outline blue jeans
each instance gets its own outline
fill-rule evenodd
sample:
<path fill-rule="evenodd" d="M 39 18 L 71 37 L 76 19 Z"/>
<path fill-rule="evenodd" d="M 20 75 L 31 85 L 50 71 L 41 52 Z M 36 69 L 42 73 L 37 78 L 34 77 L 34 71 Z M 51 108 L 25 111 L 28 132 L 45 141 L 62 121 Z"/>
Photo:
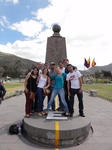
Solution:
<path fill-rule="evenodd" d="M 43 110 L 43 102 L 45 97 L 43 95 L 43 89 L 38 87 L 37 88 L 37 94 L 38 98 L 37 107 L 37 113 L 44 111 Z"/>
<path fill-rule="evenodd" d="M 50 91 L 51 91 L 50 95 L 48 95 L 48 103 L 50 100 L 53 89 L 53 87 L 50 87 Z M 52 106 L 52 110 L 55 111 L 55 100 L 53 100 Z"/>
<path fill-rule="evenodd" d="M 59 94 L 60 97 L 66 112 L 67 114 L 69 112 L 67 104 L 65 100 L 65 93 L 63 88 L 59 89 L 55 89 L 55 87 L 52 92 L 50 100 L 47 107 L 47 112 L 48 112 L 53 102 L 56 95 Z"/>

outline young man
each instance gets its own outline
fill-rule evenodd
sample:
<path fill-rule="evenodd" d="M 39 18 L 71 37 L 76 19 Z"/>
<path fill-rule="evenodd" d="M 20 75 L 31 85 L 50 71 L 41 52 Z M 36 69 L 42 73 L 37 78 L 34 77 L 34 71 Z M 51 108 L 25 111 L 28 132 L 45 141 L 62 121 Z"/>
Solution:
<path fill-rule="evenodd" d="M 83 112 L 83 108 L 84 108 L 83 104 L 83 100 L 82 87 L 82 77 L 80 72 L 76 70 L 73 70 L 73 66 L 70 64 L 67 65 L 67 66 L 69 73 L 68 73 L 66 78 L 67 82 L 68 97 L 69 95 L 70 97 L 70 102 L 69 107 L 70 105 L 69 109 L 70 107 L 70 116 L 73 117 L 74 109 L 74 97 L 76 93 L 79 101 L 79 115 L 83 117 L 85 117 L 84 113 Z"/>
<path fill-rule="evenodd" d="M 69 109 L 70 109 L 69 103 L 69 99 L 68 96 L 69 98 L 68 94 L 67 90 L 68 92 L 67 87 L 67 81 L 65 81 L 64 89 L 65 91 L 65 99 Z M 69 65 L 69 59 L 68 58 L 64 58 L 63 61 L 63 63 L 65 67 L 65 73 L 68 74 L 69 72 L 68 68 L 67 67 L 68 63 Z M 74 69 L 75 69 L 74 65 L 73 68 Z"/>
<path fill-rule="evenodd" d="M 42 69 L 41 71 L 42 67 L 42 63 L 40 62 L 37 63 L 37 67 L 39 70 L 39 74 L 42 74 Z"/>
<path fill-rule="evenodd" d="M 63 64 L 63 61 L 59 61 L 58 64 L 59 68 L 61 72 L 61 73 L 65 73 L 65 68 Z"/>
<path fill-rule="evenodd" d="M 44 67 L 48 69 L 48 71 L 50 71 L 49 67 L 49 63 L 47 62 L 45 62 Z"/>
<path fill-rule="evenodd" d="M 6 90 L 2 84 L 0 84 L 0 105 L 2 102 L 3 98 L 5 95 L 6 94 Z"/>
<path fill-rule="evenodd" d="M 65 73 L 67 73 L 68 75 L 69 71 L 67 66 L 69 63 L 69 59 L 68 58 L 64 58 L 63 61 L 64 66 L 65 64 Z M 76 66 L 73 66 L 73 70 L 77 69 Z"/>

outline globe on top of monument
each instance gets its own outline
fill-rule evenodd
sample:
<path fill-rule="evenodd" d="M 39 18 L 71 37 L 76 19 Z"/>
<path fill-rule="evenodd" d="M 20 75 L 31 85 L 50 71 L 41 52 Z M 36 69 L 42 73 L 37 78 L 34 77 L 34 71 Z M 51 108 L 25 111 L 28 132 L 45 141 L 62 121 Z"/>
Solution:
<path fill-rule="evenodd" d="M 61 28 L 58 24 L 53 25 L 53 28 L 52 28 L 54 32 L 60 32 Z"/>

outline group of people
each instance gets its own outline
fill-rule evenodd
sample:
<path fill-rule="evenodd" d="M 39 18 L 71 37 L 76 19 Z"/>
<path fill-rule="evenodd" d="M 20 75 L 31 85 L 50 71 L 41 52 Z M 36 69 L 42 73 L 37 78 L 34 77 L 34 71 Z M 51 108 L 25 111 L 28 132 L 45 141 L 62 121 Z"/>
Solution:
<path fill-rule="evenodd" d="M 25 117 L 29 118 L 34 115 L 33 111 L 35 111 L 36 112 L 38 116 L 47 115 L 50 109 L 51 108 L 54 112 L 55 110 L 55 98 L 57 94 L 58 96 L 59 102 L 59 106 L 58 110 L 61 110 L 65 112 L 64 115 L 67 116 L 73 117 L 74 111 L 74 98 L 75 94 L 77 95 L 79 102 L 79 115 L 83 117 L 85 117 L 83 110 L 84 109 L 83 102 L 82 82 L 82 74 L 78 71 L 76 67 L 70 64 L 68 59 L 66 58 L 63 60 L 58 62 L 58 66 L 56 66 L 54 62 L 51 62 L 49 67 L 49 63 L 45 63 L 44 66 L 43 70 L 41 70 L 42 66 L 42 64 L 40 61 L 37 65 L 37 67 L 34 67 L 31 72 L 28 73 L 25 80 L 24 85 L 25 90 L 24 90 L 26 98 L 25 111 L 26 114 Z M 50 89 L 50 93 L 48 96 L 48 102 L 47 107 L 45 111 L 43 110 L 44 106 L 44 100 L 45 98 L 44 91 L 49 88 Z M 34 101 L 29 98 L 30 94 L 31 91 L 36 93 L 36 96 Z"/>

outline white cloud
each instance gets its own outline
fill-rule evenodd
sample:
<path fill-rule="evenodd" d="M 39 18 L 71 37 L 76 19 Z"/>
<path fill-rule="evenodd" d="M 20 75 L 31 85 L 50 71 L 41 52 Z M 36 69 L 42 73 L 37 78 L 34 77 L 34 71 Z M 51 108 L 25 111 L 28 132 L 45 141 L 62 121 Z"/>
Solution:
<path fill-rule="evenodd" d="M 2 32 L 5 30 L 1 29 Z"/>
<path fill-rule="evenodd" d="M 24 35 L 28 37 L 34 37 L 38 35 L 41 31 L 43 26 L 42 24 L 37 22 L 38 21 L 32 20 L 23 20 L 25 21 L 20 21 L 22 22 L 12 24 L 10 27 L 12 30 L 17 30 L 17 31 L 22 33 Z"/>
<path fill-rule="evenodd" d="M 62 29 L 60 33 L 61 33 L 61 35 L 66 37 L 67 47 L 67 52 L 69 59 L 70 57 L 71 62 L 77 65 L 79 64 L 83 64 L 84 57 L 89 58 L 89 55 L 90 56 L 92 60 L 95 56 L 97 63 L 97 65 L 103 65 L 107 64 L 107 58 L 105 61 L 105 57 L 106 55 L 108 59 L 108 63 L 111 63 L 111 59 L 110 55 L 112 47 L 111 41 L 112 37 L 112 33 L 111 26 L 112 28 L 111 16 L 112 12 L 111 5 L 111 0 L 84 0 L 86 1 L 81 0 L 77 1 L 78 0 L 71 0 L 67 1 L 63 0 L 59 1 L 60 0 L 51 0 L 51 5 L 44 9 L 40 9 L 36 15 L 38 20 L 39 19 L 43 22 L 48 26 L 51 26 L 51 24 L 56 22 L 60 24 Z"/>
<path fill-rule="evenodd" d="M 2 16 L 0 20 L 0 24 L 4 27 L 5 26 L 9 26 L 9 22 L 6 16 Z"/>
<path fill-rule="evenodd" d="M 4 26 L 4 24 L 2 20 L 0 20 L 0 25 Z"/>
<path fill-rule="evenodd" d="M 27 6 L 25 7 L 29 9 L 30 7 L 31 6 Z"/>
<path fill-rule="evenodd" d="M 1 0 L 7 2 L 13 2 L 11 3 L 16 4 L 20 1 L 18 0 Z"/>
<path fill-rule="evenodd" d="M 19 56 L 41 61 L 44 62 L 45 56 L 47 38 L 53 35 L 52 26 L 54 23 L 58 23 L 61 27 L 60 36 L 66 37 L 67 53 L 70 62 L 77 66 L 82 65 L 83 67 L 84 58 L 88 59 L 90 56 L 91 62 L 94 57 L 98 66 L 105 65 L 112 63 L 111 55 L 112 45 L 111 38 L 112 40 L 112 32 L 111 28 L 112 28 L 111 16 L 112 12 L 111 5 L 112 4 L 111 0 L 60 0 L 48 0 L 52 4 L 47 7 L 42 9 L 36 10 L 38 11 L 31 13 L 35 16 L 30 20 L 24 20 L 20 22 L 12 24 L 11 29 L 20 32 L 27 37 L 26 38 L 25 41 L 15 41 L 13 44 L 9 43 L 5 46 L 1 45 L 0 49 L 4 48 L 4 51 L 10 51 L 15 54 Z M 2 25 L 3 23 L 1 20 L 0 22 Z M 34 39 L 30 41 L 30 38 Z"/>
<path fill-rule="evenodd" d="M 14 44 L 8 43 L 5 45 L 7 46 L 1 45 L 0 44 L 0 48 L 2 52 L 9 53 L 16 55 L 20 57 L 36 61 L 38 61 L 36 62 L 40 61 L 44 62 L 46 60 L 44 60 L 45 58 L 43 57 L 43 53 L 45 53 L 45 48 L 44 48 L 46 44 L 45 42 L 38 44 L 34 41 L 17 41 L 13 43 Z"/>

